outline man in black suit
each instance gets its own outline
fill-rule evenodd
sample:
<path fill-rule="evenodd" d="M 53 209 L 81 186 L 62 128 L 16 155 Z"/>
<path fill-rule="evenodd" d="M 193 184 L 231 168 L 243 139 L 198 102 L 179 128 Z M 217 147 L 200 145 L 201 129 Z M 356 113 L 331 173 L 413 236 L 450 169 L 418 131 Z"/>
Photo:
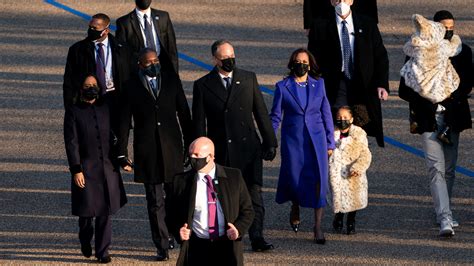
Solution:
<path fill-rule="evenodd" d="M 304 24 L 304 29 L 306 29 L 308 33 L 314 19 L 321 18 L 327 18 L 331 17 L 334 12 L 334 8 L 331 3 L 331 0 L 304 0 L 303 12 Z M 354 5 L 353 3 L 352 10 L 357 13 L 361 14 L 373 19 L 378 24 L 378 19 L 377 0 L 354 0 Z"/>
<path fill-rule="evenodd" d="M 329 101 L 334 110 L 346 105 L 351 106 L 354 114 L 355 124 L 364 128 L 369 136 L 375 136 L 379 146 L 384 147 L 381 105 L 381 100 L 388 100 L 388 86 L 389 64 L 387 52 L 384 46 L 378 27 L 374 21 L 351 11 L 352 0 L 330 0 L 335 9 L 332 18 L 315 19 L 310 31 L 308 48 L 314 55 L 324 78 L 326 90 Z"/>
<path fill-rule="evenodd" d="M 156 52 L 149 48 L 144 48 L 139 55 L 139 72 L 126 84 L 121 103 L 121 109 L 118 148 L 122 167 L 127 171 L 131 171 L 132 163 L 127 158 L 127 147 L 131 120 L 133 116 L 134 126 L 134 160 L 135 182 L 144 183 L 146 194 L 148 212 L 153 240 L 158 252 L 157 260 L 168 260 L 168 231 L 165 222 L 165 208 L 163 183 L 169 184 L 177 173 L 183 172 L 184 151 L 183 138 L 186 145 L 191 142 L 191 115 L 180 79 L 174 71 L 160 71 L 160 64 Z"/>
<path fill-rule="evenodd" d="M 268 115 L 268 111 L 258 84 L 255 73 L 249 72 L 235 67 L 235 60 L 234 49 L 228 41 L 220 40 L 214 43 L 211 48 L 216 67 L 209 73 L 195 82 L 193 90 L 193 118 L 194 128 L 197 136 L 207 136 L 213 141 L 216 147 L 216 163 L 223 165 L 240 169 L 249 190 L 255 212 L 255 219 L 249 231 L 249 235 L 254 251 L 263 251 L 272 249 L 273 245 L 266 242 L 263 237 L 264 209 L 261 191 L 262 183 L 262 158 L 266 160 L 273 160 L 276 154 L 277 141 Z M 263 143 L 257 134 L 254 122 L 254 118 L 257 123 Z"/>
<path fill-rule="evenodd" d="M 111 117 L 111 122 L 112 128 L 115 132 L 118 122 L 118 98 L 124 82 L 129 78 L 129 64 L 130 58 L 128 49 L 124 46 L 118 43 L 110 31 L 109 27 L 110 23 L 110 18 L 104 14 L 100 13 L 93 16 L 89 23 L 88 37 L 83 40 L 76 43 L 69 48 L 64 76 L 63 89 L 63 96 L 65 108 L 79 102 L 79 94 L 82 83 L 83 73 L 93 73 L 97 76 L 101 96 L 109 106 Z"/>
<path fill-rule="evenodd" d="M 173 228 L 175 235 L 180 236 L 181 248 L 177 265 L 243 265 L 243 247 L 242 236 L 249 227 L 253 220 L 254 214 L 250 197 L 240 171 L 238 169 L 225 167 L 214 163 L 214 145 L 211 140 L 205 137 L 197 138 L 190 146 L 189 154 L 193 170 L 175 176 L 172 196 L 173 210 Z"/>
<path fill-rule="evenodd" d="M 153 49 L 157 52 L 163 71 L 173 71 L 178 74 L 178 58 L 174 28 L 170 19 L 168 12 L 151 8 L 150 7 L 152 0 L 135 0 L 136 8 L 128 14 L 117 19 L 116 23 L 117 27 L 116 34 L 118 40 L 128 45 L 132 51 L 132 64 L 137 63 L 138 54 L 140 50 L 146 47 Z"/>

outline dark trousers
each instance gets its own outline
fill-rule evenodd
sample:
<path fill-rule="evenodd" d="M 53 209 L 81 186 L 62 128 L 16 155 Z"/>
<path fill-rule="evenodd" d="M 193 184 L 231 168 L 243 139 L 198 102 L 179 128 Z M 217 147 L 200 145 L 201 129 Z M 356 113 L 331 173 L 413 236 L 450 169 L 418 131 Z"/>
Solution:
<path fill-rule="evenodd" d="M 249 186 L 248 185 L 248 190 L 251 197 L 253 209 L 254 209 L 255 215 L 253 222 L 250 227 L 248 233 L 249 231 L 249 237 L 252 242 L 263 238 L 263 230 L 265 211 L 262 194 L 262 186 L 254 184 Z"/>
<path fill-rule="evenodd" d="M 206 239 L 201 239 L 196 236 L 192 234 L 189 241 L 188 252 L 188 259 L 189 265 L 199 265 L 197 266 L 206 265 L 237 265 L 236 259 L 233 250 L 233 241 L 227 239 L 225 240 L 219 240 L 213 241 Z"/>
<path fill-rule="evenodd" d="M 168 230 L 165 221 L 166 214 L 165 209 L 165 195 L 163 187 L 163 184 L 144 184 L 145 188 L 147 204 L 147 208 L 148 212 L 151 231 L 152 235 L 152 239 L 156 247 L 158 252 L 160 252 L 168 249 Z"/>
<path fill-rule="evenodd" d="M 334 115 L 336 114 L 338 109 L 341 107 L 345 106 L 349 106 L 349 102 L 348 98 L 351 88 L 351 80 L 347 79 L 341 72 L 340 82 L 339 80 L 339 86 L 336 99 L 333 105 L 333 110 L 332 110 Z"/>
<path fill-rule="evenodd" d="M 99 216 L 95 218 L 95 255 L 98 259 L 109 255 L 108 250 L 111 243 L 112 229 L 111 219 L 110 216 Z M 79 237 L 81 245 L 90 244 L 92 240 L 94 233 L 93 221 L 94 217 L 79 217 Z"/>

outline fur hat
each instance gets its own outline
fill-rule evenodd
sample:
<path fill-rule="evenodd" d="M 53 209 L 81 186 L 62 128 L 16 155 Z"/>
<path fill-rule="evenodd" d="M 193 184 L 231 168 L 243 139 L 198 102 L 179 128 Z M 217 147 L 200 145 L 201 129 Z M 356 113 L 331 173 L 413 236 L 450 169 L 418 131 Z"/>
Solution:
<path fill-rule="evenodd" d="M 440 102 L 447 98 L 458 88 L 460 81 L 459 77 L 451 63 L 449 58 L 459 54 L 462 48 L 462 44 L 458 35 L 454 35 L 451 40 L 443 39 L 446 31 L 443 24 L 429 20 L 418 14 L 414 14 L 412 18 L 415 28 L 415 32 L 409 41 L 404 45 L 403 50 L 410 58 L 401 69 L 401 76 L 405 78 L 405 84 L 423 97 L 434 103 Z"/>

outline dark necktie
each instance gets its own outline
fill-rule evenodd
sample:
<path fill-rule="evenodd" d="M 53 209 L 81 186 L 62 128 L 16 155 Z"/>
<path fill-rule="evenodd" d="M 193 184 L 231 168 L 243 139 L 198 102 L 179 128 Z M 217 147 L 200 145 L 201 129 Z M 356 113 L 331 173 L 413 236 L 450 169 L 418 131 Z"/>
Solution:
<path fill-rule="evenodd" d="M 105 94 L 106 90 L 106 72 L 105 74 L 106 65 L 103 46 L 105 45 L 102 43 L 97 43 L 98 47 L 97 51 L 96 68 L 96 73 L 98 80 L 99 85 L 101 89 L 101 95 Z"/>
<path fill-rule="evenodd" d="M 144 21 L 144 30 L 146 38 L 146 47 L 150 48 L 154 50 L 159 54 L 156 48 L 155 42 L 154 40 L 153 29 L 148 19 L 148 15 L 147 17 L 146 13 L 143 17 Z"/>
<path fill-rule="evenodd" d="M 343 48 L 343 53 L 344 71 L 344 75 L 349 79 L 353 78 L 352 77 L 352 54 L 351 50 L 350 41 L 348 30 L 346 26 L 347 23 L 344 19 L 342 22 L 342 29 L 341 36 Z"/>
<path fill-rule="evenodd" d="M 230 77 L 225 77 L 223 78 L 225 82 L 225 87 L 227 91 L 230 89 L 231 83 Z"/>
<path fill-rule="evenodd" d="M 213 240 L 217 239 L 219 236 L 218 226 L 217 207 L 217 193 L 215 192 L 212 180 L 212 176 L 206 175 L 205 176 L 207 180 L 207 187 L 208 209 L 208 217 L 209 237 L 212 241 Z"/>
<path fill-rule="evenodd" d="M 158 87 L 157 81 L 159 80 L 156 79 L 150 79 L 150 86 L 152 90 L 155 97 L 157 97 Z"/>

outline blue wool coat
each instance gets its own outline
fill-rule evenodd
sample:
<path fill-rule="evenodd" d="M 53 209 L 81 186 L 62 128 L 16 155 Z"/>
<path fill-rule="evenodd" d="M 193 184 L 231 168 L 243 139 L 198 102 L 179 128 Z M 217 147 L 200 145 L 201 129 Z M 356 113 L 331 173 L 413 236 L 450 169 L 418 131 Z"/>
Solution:
<path fill-rule="evenodd" d="M 281 165 L 276 197 L 276 203 L 283 203 L 290 200 L 298 202 L 301 207 L 319 208 L 324 206 L 328 185 L 328 157 L 327 150 L 335 148 L 333 135 L 334 129 L 331 110 L 325 91 L 323 78 L 315 79 L 308 76 L 308 85 L 307 106 L 302 106 L 296 92 L 297 86 L 293 77 L 287 77 L 276 84 L 276 88 L 270 117 L 272 121 L 273 128 L 276 133 L 281 123 Z M 312 172 L 308 175 L 308 169 Z M 310 168 L 307 166 L 315 166 Z"/>

